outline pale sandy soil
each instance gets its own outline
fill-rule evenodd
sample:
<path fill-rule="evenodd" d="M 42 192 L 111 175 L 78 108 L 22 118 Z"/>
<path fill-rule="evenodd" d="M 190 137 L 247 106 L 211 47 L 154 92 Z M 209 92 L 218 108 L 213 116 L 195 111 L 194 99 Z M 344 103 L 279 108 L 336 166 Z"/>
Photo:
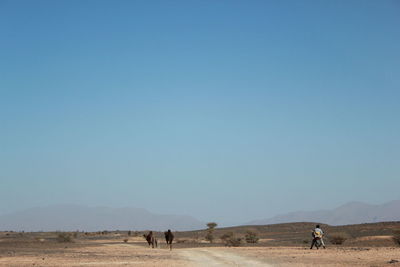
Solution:
<path fill-rule="evenodd" d="M 235 250 L 231 251 L 226 249 L 216 248 L 204 248 L 200 249 L 196 248 L 194 249 L 183 249 L 179 251 L 181 256 L 186 260 L 188 266 L 239 266 L 252 266 L 256 267 L 261 266 L 273 266 L 265 262 L 255 260 L 249 257 L 242 256 L 240 252 Z"/>
<path fill-rule="evenodd" d="M 124 243 L 120 241 L 103 241 L 85 241 L 81 243 L 60 245 L 48 243 L 36 244 L 21 248 L 3 247 L 0 254 L 0 266 L 24 267 L 29 266 L 178 266 L 256 266 L 378 266 L 390 266 L 399 267 L 400 263 L 388 264 L 391 259 L 400 260 L 400 248 L 381 247 L 377 248 L 352 248 L 330 247 L 325 250 L 312 250 L 302 247 L 241 247 L 237 248 L 217 247 L 183 248 L 168 250 L 165 244 L 161 244 L 161 248 L 151 249 L 141 242 L 134 242 Z"/>
<path fill-rule="evenodd" d="M 259 248 L 230 248 L 230 250 L 235 251 L 246 257 L 252 258 L 255 260 L 268 262 L 275 266 L 360 266 L 391 266 L 396 267 L 400 266 L 400 252 L 400 248 L 383 247 L 367 248 L 337 247 L 328 247 L 327 249 L 311 250 L 306 247 L 263 247 Z M 392 260 L 398 260 L 399 262 L 395 263 L 387 263 Z"/>

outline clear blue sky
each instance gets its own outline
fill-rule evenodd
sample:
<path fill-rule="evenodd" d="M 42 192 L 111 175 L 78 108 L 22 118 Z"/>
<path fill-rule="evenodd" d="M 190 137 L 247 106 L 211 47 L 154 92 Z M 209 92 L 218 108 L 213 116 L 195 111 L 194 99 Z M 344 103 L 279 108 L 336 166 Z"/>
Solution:
<path fill-rule="evenodd" d="M 226 223 L 248 221 L 290 211 L 329 208 L 354 200 L 378 203 L 400 198 L 400 1 L 394 1 L 90 1 L 0 1 L 0 213 L 32 207 L 63 203 L 73 203 L 93 206 L 104 205 L 113 207 L 130 206 L 142 207 L 157 212 L 193 215 L 202 220 Z"/>

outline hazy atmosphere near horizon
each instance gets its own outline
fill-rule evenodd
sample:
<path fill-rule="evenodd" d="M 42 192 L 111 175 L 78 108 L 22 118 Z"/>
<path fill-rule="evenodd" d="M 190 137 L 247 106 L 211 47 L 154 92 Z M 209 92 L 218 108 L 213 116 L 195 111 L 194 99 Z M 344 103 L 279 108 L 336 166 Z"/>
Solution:
<path fill-rule="evenodd" d="M 400 1 L 85 1 L 0 1 L 0 215 L 28 208 L 68 203 L 87 206 L 138 207 L 157 213 L 190 215 L 203 221 L 215 221 L 225 225 L 242 223 L 291 211 L 329 209 L 351 201 L 378 204 L 400 198 Z"/>

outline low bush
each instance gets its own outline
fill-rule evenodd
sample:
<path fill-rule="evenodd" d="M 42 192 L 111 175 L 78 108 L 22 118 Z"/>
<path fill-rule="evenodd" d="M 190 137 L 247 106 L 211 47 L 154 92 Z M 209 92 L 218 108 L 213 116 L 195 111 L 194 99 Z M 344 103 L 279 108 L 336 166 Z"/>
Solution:
<path fill-rule="evenodd" d="M 347 238 L 342 235 L 333 235 L 329 237 L 330 242 L 333 244 L 337 245 L 341 245 L 345 242 Z"/>
<path fill-rule="evenodd" d="M 237 247 L 241 245 L 242 243 L 242 238 L 236 237 L 232 231 L 221 236 L 221 240 L 224 242 L 225 246 L 230 246 Z"/>
<path fill-rule="evenodd" d="M 256 233 L 252 231 L 247 231 L 246 236 L 245 234 L 245 239 L 247 243 L 258 243 L 259 239 Z"/>
<path fill-rule="evenodd" d="M 393 241 L 398 245 L 400 245 L 400 230 L 395 230 L 393 236 Z"/>
<path fill-rule="evenodd" d="M 58 233 L 57 237 L 57 241 L 60 242 L 72 242 L 73 240 L 72 235 L 70 233 L 62 232 L 63 233 Z"/>

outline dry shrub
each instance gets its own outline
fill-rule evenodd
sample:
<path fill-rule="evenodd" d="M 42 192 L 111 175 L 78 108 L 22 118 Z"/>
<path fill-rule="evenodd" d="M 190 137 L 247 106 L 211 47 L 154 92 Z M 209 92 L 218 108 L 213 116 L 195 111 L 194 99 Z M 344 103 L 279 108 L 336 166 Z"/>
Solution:
<path fill-rule="evenodd" d="M 345 236 L 338 234 L 334 235 L 333 235 L 329 237 L 329 239 L 331 243 L 337 245 L 341 245 L 345 242 L 347 238 Z"/>
<path fill-rule="evenodd" d="M 221 240 L 223 241 L 226 246 L 230 246 L 237 247 L 241 245 L 242 243 L 242 238 L 236 237 L 232 231 L 221 236 Z"/>
<path fill-rule="evenodd" d="M 123 239 L 123 240 L 126 244 L 128 241 L 127 237 L 126 239 Z"/>
<path fill-rule="evenodd" d="M 393 236 L 393 241 L 398 245 L 400 245 L 400 230 L 395 230 Z"/>
<path fill-rule="evenodd" d="M 258 243 L 259 239 L 256 233 L 252 231 L 247 231 L 246 236 L 245 234 L 245 239 L 247 243 Z"/>
<path fill-rule="evenodd" d="M 60 242 L 72 242 L 73 240 L 72 235 L 70 233 L 62 232 L 60 233 L 58 233 L 57 237 L 57 241 Z"/>
<path fill-rule="evenodd" d="M 210 241 L 208 242 L 213 243 L 214 240 L 213 231 L 209 229 L 205 237 L 205 240 Z"/>

